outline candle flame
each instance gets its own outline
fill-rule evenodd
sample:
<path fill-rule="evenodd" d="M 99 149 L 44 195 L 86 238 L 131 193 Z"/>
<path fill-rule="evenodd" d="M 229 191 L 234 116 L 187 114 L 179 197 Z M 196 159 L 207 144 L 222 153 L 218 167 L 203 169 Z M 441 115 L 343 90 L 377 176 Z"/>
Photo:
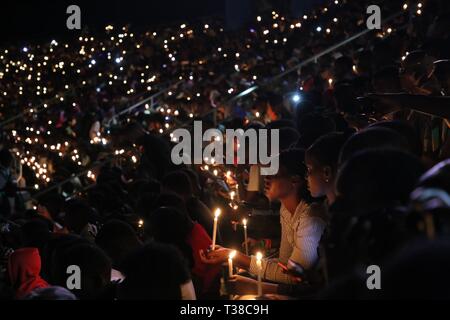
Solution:
<path fill-rule="evenodd" d="M 214 214 L 216 219 L 221 215 L 221 210 L 222 209 L 218 208 L 216 209 Z"/>
<path fill-rule="evenodd" d="M 256 257 L 257 261 L 261 261 L 263 256 L 261 252 L 257 252 Z"/>
<path fill-rule="evenodd" d="M 229 259 L 232 259 L 230 260 L 234 259 L 235 255 L 236 257 L 237 252 L 238 251 L 234 250 L 232 251 L 231 251 L 229 255 Z"/>

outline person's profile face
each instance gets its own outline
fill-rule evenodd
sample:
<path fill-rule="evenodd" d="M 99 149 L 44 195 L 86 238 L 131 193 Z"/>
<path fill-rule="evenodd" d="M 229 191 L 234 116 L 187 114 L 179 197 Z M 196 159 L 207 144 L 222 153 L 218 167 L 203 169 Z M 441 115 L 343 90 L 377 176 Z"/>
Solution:
<path fill-rule="evenodd" d="M 307 180 L 308 188 L 310 192 L 312 197 L 316 198 L 321 197 L 326 195 L 327 184 L 324 177 L 322 168 L 317 163 L 312 157 L 306 154 L 305 158 L 305 162 L 307 167 Z"/>
<path fill-rule="evenodd" d="M 295 192 L 294 184 L 292 180 L 292 177 L 287 174 L 286 170 L 281 166 L 280 169 L 276 175 L 268 176 L 265 177 L 264 192 L 267 198 L 271 201 L 279 200 L 284 198 L 293 192 Z"/>

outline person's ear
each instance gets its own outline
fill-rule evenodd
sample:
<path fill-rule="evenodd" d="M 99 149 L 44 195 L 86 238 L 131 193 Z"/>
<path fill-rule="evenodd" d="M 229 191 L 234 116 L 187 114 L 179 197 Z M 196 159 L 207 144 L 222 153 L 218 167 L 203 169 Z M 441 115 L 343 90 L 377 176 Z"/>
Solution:
<path fill-rule="evenodd" d="M 329 183 L 331 181 L 333 177 L 332 177 L 333 175 L 331 167 L 327 166 L 326 165 L 323 169 L 323 176 L 326 183 Z"/>

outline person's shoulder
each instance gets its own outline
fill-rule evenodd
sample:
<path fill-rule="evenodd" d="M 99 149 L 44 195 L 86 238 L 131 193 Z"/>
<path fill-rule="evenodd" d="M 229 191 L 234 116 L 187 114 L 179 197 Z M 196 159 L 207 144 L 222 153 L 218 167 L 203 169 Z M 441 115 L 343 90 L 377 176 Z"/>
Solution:
<path fill-rule="evenodd" d="M 202 225 L 196 222 L 194 222 L 194 224 L 192 228 L 190 236 L 192 241 L 206 242 L 210 242 L 211 240 L 208 234 Z"/>
<path fill-rule="evenodd" d="M 328 220 L 328 211 L 326 205 L 322 202 L 314 202 L 309 205 L 309 209 L 304 213 L 309 217 L 314 217 L 319 218 L 325 221 L 326 223 Z"/>

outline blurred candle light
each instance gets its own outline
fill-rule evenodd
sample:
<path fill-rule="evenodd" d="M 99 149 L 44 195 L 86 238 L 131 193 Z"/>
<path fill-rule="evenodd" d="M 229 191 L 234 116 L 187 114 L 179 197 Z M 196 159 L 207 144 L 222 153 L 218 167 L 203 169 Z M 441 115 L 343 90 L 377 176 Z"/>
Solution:
<path fill-rule="evenodd" d="M 258 252 L 256 256 L 257 262 L 256 260 L 258 272 L 257 279 L 258 277 L 257 288 L 257 293 L 258 297 L 261 297 L 262 295 L 262 258 L 263 256 L 261 252 Z"/>
<path fill-rule="evenodd" d="M 242 222 L 243 222 L 244 233 L 244 237 L 245 251 L 245 252 L 248 257 L 249 252 L 248 247 L 248 243 L 247 226 L 247 219 L 244 218 Z"/>
<path fill-rule="evenodd" d="M 230 279 L 233 275 L 233 260 L 237 253 L 236 250 L 232 250 L 234 251 L 231 251 L 228 258 L 228 263 L 229 275 Z"/>

